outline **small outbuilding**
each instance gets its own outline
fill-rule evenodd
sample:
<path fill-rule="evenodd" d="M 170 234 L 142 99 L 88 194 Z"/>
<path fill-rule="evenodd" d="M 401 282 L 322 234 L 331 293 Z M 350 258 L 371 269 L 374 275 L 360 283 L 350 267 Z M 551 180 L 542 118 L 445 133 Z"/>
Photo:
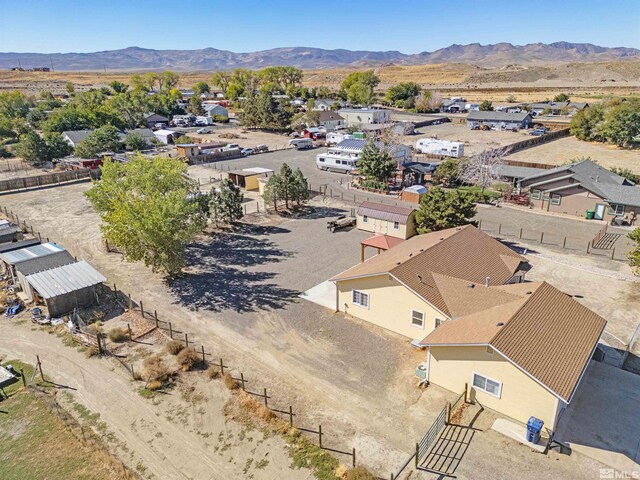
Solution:
<path fill-rule="evenodd" d="M 175 139 L 181 135 L 181 133 L 176 131 L 160 129 L 154 132 L 155 137 L 161 142 L 168 145 L 169 144 L 174 143 Z"/>
<path fill-rule="evenodd" d="M 24 239 L 26 240 L 12 241 L 13 242 L 0 243 L 0 254 L 10 252 L 37 245 L 41 243 L 38 239 Z"/>
<path fill-rule="evenodd" d="M 412 203 L 419 204 L 421 199 L 423 195 L 427 193 L 427 188 L 421 185 L 414 185 L 404 189 L 401 194 L 401 200 L 407 202 Z"/>
<path fill-rule="evenodd" d="M 416 211 L 413 207 L 395 206 L 366 201 L 359 206 L 356 215 L 357 229 L 404 239 L 409 238 L 416 234 L 416 228 L 414 216 Z"/>
<path fill-rule="evenodd" d="M 235 170 L 228 172 L 229 179 L 236 185 L 247 190 L 259 190 L 259 180 L 262 178 L 267 178 L 275 172 L 273 170 L 261 167 L 255 167 L 239 170 Z"/>
<path fill-rule="evenodd" d="M 97 302 L 97 289 L 107 279 L 85 261 L 74 263 L 33 274 L 26 277 L 28 285 L 27 297 L 31 300 L 42 300 L 46 305 L 51 316 L 60 316 L 70 312 L 75 308 L 93 305 Z"/>
<path fill-rule="evenodd" d="M 144 118 L 145 116 L 145 122 L 148 128 L 152 128 L 155 124 L 160 123 L 167 125 L 170 119 L 160 114 L 148 112 L 150 113 L 145 113 Z"/>

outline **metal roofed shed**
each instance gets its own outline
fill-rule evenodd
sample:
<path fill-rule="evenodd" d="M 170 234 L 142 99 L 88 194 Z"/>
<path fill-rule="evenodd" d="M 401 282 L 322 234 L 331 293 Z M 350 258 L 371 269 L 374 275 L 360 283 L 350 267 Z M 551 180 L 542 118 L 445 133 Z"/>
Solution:
<path fill-rule="evenodd" d="M 41 244 L 38 239 L 25 239 L 27 240 L 16 241 L 14 242 L 0 243 L 0 254 L 10 252 L 32 246 Z"/>
<path fill-rule="evenodd" d="M 22 231 L 19 226 L 11 225 L 7 225 L 0 228 L 0 243 L 11 242 L 22 239 Z"/>
<path fill-rule="evenodd" d="M 269 175 L 274 173 L 274 171 L 270 169 L 261 167 L 254 167 L 250 168 L 238 170 L 233 170 L 228 172 L 229 179 L 236 185 L 241 188 L 245 188 L 247 190 L 259 190 L 259 182 L 260 178 L 267 178 Z"/>
<path fill-rule="evenodd" d="M 97 302 L 96 287 L 106 281 L 106 278 L 92 267 L 85 260 L 26 276 L 26 279 L 31 289 L 30 295 L 34 298 L 39 297 L 45 302 L 51 316 L 61 316 L 78 307 L 91 305 Z"/>

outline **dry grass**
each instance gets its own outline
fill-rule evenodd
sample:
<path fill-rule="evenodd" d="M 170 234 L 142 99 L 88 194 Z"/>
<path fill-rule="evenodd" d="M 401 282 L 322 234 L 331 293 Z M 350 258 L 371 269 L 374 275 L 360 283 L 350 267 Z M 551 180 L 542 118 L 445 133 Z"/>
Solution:
<path fill-rule="evenodd" d="M 108 334 L 108 337 L 111 341 L 121 343 L 119 342 L 123 342 L 130 339 L 129 338 L 128 330 L 124 328 L 115 328 L 111 330 L 110 330 Z"/>
<path fill-rule="evenodd" d="M 345 480 L 377 480 L 377 477 L 370 472 L 364 467 L 359 466 L 352 469 L 347 470 L 347 471 L 342 478 Z"/>
<path fill-rule="evenodd" d="M 230 390 L 234 390 L 238 389 L 238 384 L 234 378 L 232 377 L 230 373 L 225 373 L 223 377 L 223 380 L 226 387 Z"/>
<path fill-rule="evenodd" d="M 172 340 L 167 343 L 165 348 L 167 352 L 171 354 L 172 355 L 178 355 L 185 347 L 180 341 L 174 340 Z"/>
<path fill-rule="evenodd" d="M 162 382 L 159 380 L 152 380 L 147 384 L 146 389 L 150 391 L 154 391 L 158 390 L 162 388 Z"/>
<path fill-rule="evenodd" d="M 143 362 L 143 369 L 145 378 L 149 380 L 157 380 L 162 381 L 168 374 L 166 366 L 161 355 L 160 354 L 156 354 L 146 358 Z"/>
<path fill-rule="evenodd" d="M 216 379 L 220 377 L 221 375 L 219 370 L 218 369 L 218 368 L 212 366 L 208 368 L 206 372 L 208 377 L 211 379 Z"/>
<path fill-rule="evenodd" d="M 90 345 L 85 351 L 85 356 L 88 358 L 98 355 L 99 352 L 97 346 Z"/>
<path fill-rule="evenodd" d="M 177 361 L 184 372 L 189 371 L 193 369 L 193 367 L 200 363 L 202 359 L 195 351 L 189 348 L 184 348 L 178 353 L 177 357 Z"/>

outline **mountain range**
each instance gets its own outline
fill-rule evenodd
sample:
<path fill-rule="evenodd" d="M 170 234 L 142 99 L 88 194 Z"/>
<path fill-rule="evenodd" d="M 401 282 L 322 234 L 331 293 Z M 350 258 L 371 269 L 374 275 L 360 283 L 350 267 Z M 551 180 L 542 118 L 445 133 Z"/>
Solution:
<path fill-rule="evenodd" d="M 180 71 L 228 70 L 241 67 L 255 69 L 279 65 L 294 66 L 303 69 L 392 65 L 416 65 L 442 63 L 467 63 L 494 68 L 514 64 L 526 65 L 571 62 L 592 62 L 640 59 L 640 49 L 623 47 L 609 48 L 586 43 L 555 42 L 550 44 L 536 43 L 518 46 L 507 43 L 484 45 L 476 43 L 465 45 L 454 44 L 438 50 L 409 55 L 396 51 L 355 51 L 343 49 L 330 50 L 318 48 L 296 47 L 286 47 L 246 53 L 239 53 L 211 48 L 195 50 L 156 50 L 137 47 L 89 53 L 0 53 L 0 69 L 9 69 L 20 66 L 26 69 L 37 67 L 52 67 L 58 71 L 131 70 L 157 70 L 170 69 Z"/>

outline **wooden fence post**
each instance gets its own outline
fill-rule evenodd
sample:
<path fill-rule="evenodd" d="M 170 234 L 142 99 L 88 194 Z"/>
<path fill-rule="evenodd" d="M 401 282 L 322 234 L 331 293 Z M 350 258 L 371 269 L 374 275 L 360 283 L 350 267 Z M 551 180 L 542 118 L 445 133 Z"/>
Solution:
<path fill-rule="evenodd" d="M 265 387 L 263 391 L 264 393 L 264 399 L 265 407 L 269 408 L 268 407 L 268 401 L 267 390 Z"/>
<path fill-rule="evenodd" d="M 41 362 L 38 355 L 36 355 L 37 361 L 37 367 L 39 371 L 41 378 L 41 379 L 43 382 L 45 381 L 43 373 L 42 368 Z"/>
<path fill-rule="evenodd" d="M 100 332 L 96 332 L 97 346 L 99 355 L 102 355 L 103 353 L 101 341 L 101 334 Z"/>
<path fill-rule="evenodd" d="M 127 325 L 129 337 L 130 340 L 133 340 L 133 337 L 131 328 L 129 323 L 127 323 Z"/>
<path fill-rule="evenodd" d="M 22 369 L 20 369 L 20 372 L 23 385 L 25 388 L 27 387 L 26 378 L 24 374 L 24 370 Z"/>
<path fill-rule="evenodd" d="M 245 384 L 246 381 L 245 381 L 244 377 L 243 372 L 240 372 L 241 387 L 243 391 L 246 391 Z"/>
<path fill-rule="evenodd" d="M 415 467 L 417 470 L 419 463 L 419 445 L 420 444 L 416 443 L 415 448 Z"/>
<path fill-rule="evenodd" d="M 224 367 L 223 360 L 224 359 L 220 358 L 220 365 L 221 371 L 221 375 L 224 375 Z"/>
<path fill-rule="evenodd" d="M 156 326 L 157 329 L 159 327 L 159 323 L 158 319 L 157 310 L 154 310 L 154 315 Z"/>
<path fill-rule="evenodd" d="M 202 361 L 204 364 L 206 360 L 205 357 L 205 350 L 203 345 L 201 345 Z"/>
<path fill-rule="evenodd" d="M 447 425 L 450 421 L 451 413 L 451 403 L 447 403 L 446 408 L 446 421 Z"/>
<path fill-rule="evenodd" d="M 612 261 L 614 259 L 615 251 L 615 247 L 613 247 L 611 257 Z"/>
<path fill-rule="evenodd" d="M 185 342 L 187 349 L 189 345 L 188 336 L 188 335 L 185 331 Z"/>
<path fill-rule="evenodd" d="M 321 449 L 322 447 L 322 427 L 320 423 L 318 432 L 319 436 L 319 445 Z"/>
<path fill-rule="evenodd" d="M 144 319 L 144 310 L 143 303 L 140 299 L 139 303 L 141 311 L 141 315 Z"/>
<path fill-rule="evenodd" d="M 565 249 L 566 247 L 566 243 L 567 237 L 565 236 L 563 241 L 563 245 L 562 248 Z"/>
<path fill-rule="evenodd" d="M 289 422 L 291 427 L 293 427 L 293 410 L 291 404 L 289 407 Z"/>
<path fill-rule="evenodd" d="M 467 400 L 468 384 L 469 383 L 465 383 L 464 392 L 464 403 L 468 403 Z"/>
<path fill-rule="evenodd" d="M 355 468 L 356 466 L 356 452 L 355 447 L 353 447 L 352 452 L 352 467 Z"/>
<path fill-rule="evenodd" d="M 128 300 L 129 310 L 133 310 L 133 306 L 132 299 L 130 294 L 128 294 Z"/>
<path fill-rule="evenodd" d="M 501 233 L 501 230 L 502 226 L 500 222 L 498 230 L 498 235 L 502 234 Z"/>
<path fill-rule="evenodd" d="M 524 229 L 520 228 L 519 235 L 519 239 L 522 239 L 523 230 Z"/>
<path fill-rule="evenodd" d="M 41 234 L 42 233 L 38 232 L 38 238 L 41 243 L 42 241 L 42 239 Z"/>
<path fill-rule="evenodd" d="M 541 244 L 543 244 L 544 232 L 541 232 L 540 243 Z"/>
<path fill-rule="evenodd" d="M 478 223 L 478 229 L 481 230 L 482 230 L 482 220 L 479 220 Z"/>
<path fill-rule="evenodd" d="M 170 338 L 173 339 L 173 335 L 172 326 L 171 322 L 167 322 L 169 323 L 169 326 Z"/>
<path fill-rule="evenodd" d="M 133 379 L 135 380 L 135 373 L 134 371 L 133 364 L 130 363 L 130 368 L 131 374 Z"/>
<path fill-rule="evenodd" d="M 591 242 L 588 242 L 587 244 L 586 253 L 589 254 L 590 254 L 590 246 Z"/>

